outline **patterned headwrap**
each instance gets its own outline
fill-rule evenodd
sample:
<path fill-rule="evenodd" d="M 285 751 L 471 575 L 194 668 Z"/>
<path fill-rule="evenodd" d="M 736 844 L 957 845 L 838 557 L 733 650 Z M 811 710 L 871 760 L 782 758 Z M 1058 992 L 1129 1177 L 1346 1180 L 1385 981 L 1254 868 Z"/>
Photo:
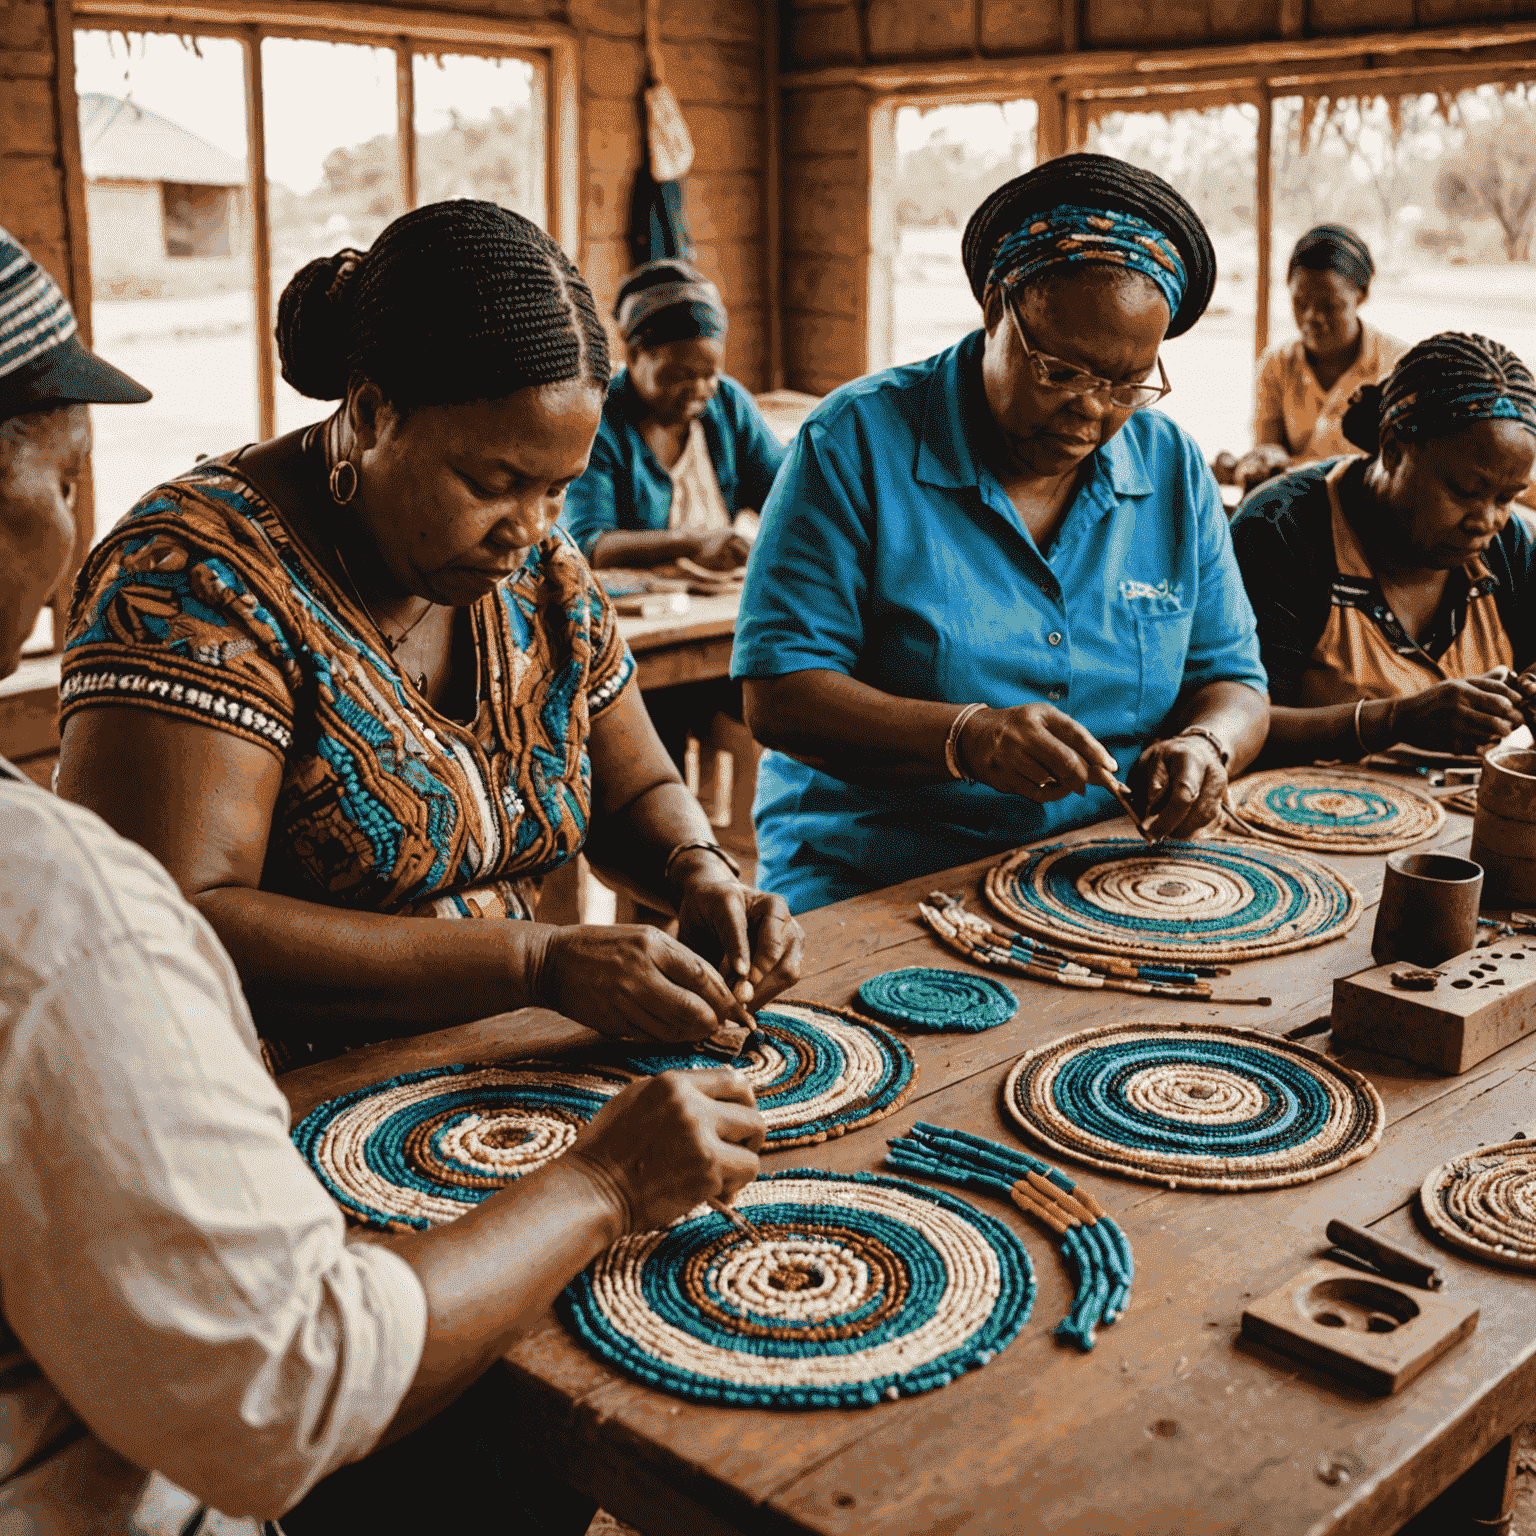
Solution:
<path fill-rule="evenodd" d="M 1374 262 L 1367 244 L 1350 229 L 1338 224 L 1321 224 L 1309 230 L 1298 239 L 1290 256 L 1287 269 L 1287 281 L 1298 267 L 1314 271 L 1335 271 L 1363 292 L 1367 290 L 1375 271 Z"/>
<path fill-rule="evenodd" d="M 1170 241 L 1150 223 L 1129 213 L 1066 205 L 1045 212 L 997 245 L 989 280 L 1010 287 L 1028 282 L 1054 269 L 1084 263 L 1104 263 L 1122 266 L 1154 279 L 1168 303 L 1170 315 L 1177 312 L 1186 284 L 1184 264 Z"/>
<path fill-rule="evenodd" d="M 653 346 L 674 340 L 718 337 L 726 335 L 728 319 L 718 288 L 693 267 L 677 259 L 663 259 L 646 264 L 627 275 L 621 284 L 614 313 L 621 335 L 628 341 Z"/>
<path fill-rule="evenodd" d="M 1216 280 L 1216 257 L 1201 219 L 1186 199 L 1156 173 L 1104 154 L 1080 152 L 1054 157 L 997 189 L 973 212 L 962 238 L 962 259 L 976 301 L 984 304 L 989 284 L 1021 282 L 1058 264 L 1087 261 L 1112 262 L 1146 274 L 1156 282 L 1170 305 L 1169 339 L 1186 333 L 1210 303 Z"/>
<path fill-rule="evenodd" d="M 1476 334 L 1443 331 L 1415 345 L 1400 360 L 1383 384 L 1363 386 L 1354 396 L 1341 426 L 1349 441 L 1373 454 L 1388 431 L 1400 442 L 1411 443 L 1448 436 L 1479 420 L 1514 420 L 1536 433 L 1536 379 L 1518 356 L 1498 342 Z"/>

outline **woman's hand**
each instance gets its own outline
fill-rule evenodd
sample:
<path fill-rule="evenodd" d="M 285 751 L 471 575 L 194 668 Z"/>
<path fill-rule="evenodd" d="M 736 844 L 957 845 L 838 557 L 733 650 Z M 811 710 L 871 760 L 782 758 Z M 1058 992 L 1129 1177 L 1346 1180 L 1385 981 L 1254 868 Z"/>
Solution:
<path fill-rule="evenodd" d="M 565 1158 L 583 1164 L 613 1203 L 627 1232 L 657 1230 L 710 1197 L 728 1200 L 756 1177 L 766 1127 L 744 1074 L 729 1068 L 668 1072 L 631 1084 L 607 1103 L 581 1133 Z"/>
<path fill-rule="evenodd" d="M 679 937 L 690 949 L 715 962 L 738 1002 L 763 1006 L 800 978 L 804 933 L 781 898 L 757 890 L 716 872 L 724 867 L 713 855 L 701 854 L 710 866 L 690 876 L 686 870 L 679 908 Z"/>
<path fill-rule="evenodd" d="M 596 1031 L 621 1038 L 678 1044 L 706 1039 L 728 1022 L 741 1022 L 742 1008 L 719 972 L 685 944 L 656 928 L 643 925 L 585 926 L 551 927 L 533 979 L 533 993 L 543 1004 Z"/>
<path fill-rule="evenodd" d="M 1228 783 L 1227 771 L 1216 748 L 1203 735 L 1175 736 L 1148 745 L 1128 775 L 1129 782 L 1137 801 L 1145 807 L 1141 829 L 1154 838 L 1188 839 L 1218 817 Z"/>
<path fill-rule="evenodd" d="M 1522 707 L 1527 697 L 1514 685 L 1518 682 L 1509 668 L 1499 667 L 1479 676 L 1443 682 L 1416 694 L 1394 701 L 1395 709 L 1390 714 L 1389 740 L 1380 742 L 1382 749 L 1399 740 L 1430 750 L 1472 755 L 1480 748 L 1498 742 L 1524 722 Z"/>
<path fill-rule="evenodd" d="M 729 528 L 712 531 L 699 536 L 697 551 L 691 558 L 698 564 L 710 570 L 734 570 L 745 565 L 751 550 L 750 542 Z"/>
<path fill-rule="evenodd" d="M 1245 492 L 1286 471 L 1290 463 L 1289 455 L 1284 448 L 1276 444 L 1260 444 L 1240 457 L 1231 471 L 1232 482 L 1242 487 Z"/>
<path fill-rule="evenodd" d="M 1037 803 L 1053 802 L 1073 793 L 1084 794 L 1090 782 L 1103 783 L 1100 770 L 1113 775 L 1118 771 L 1115 759 L 1086 728 L 1052 705 L 1035 703 L 1006 709 L 984 709 L 968 719 L 955 746 L 958 762 L 967 775 L 1000 791 L 1021 796 Z"/>

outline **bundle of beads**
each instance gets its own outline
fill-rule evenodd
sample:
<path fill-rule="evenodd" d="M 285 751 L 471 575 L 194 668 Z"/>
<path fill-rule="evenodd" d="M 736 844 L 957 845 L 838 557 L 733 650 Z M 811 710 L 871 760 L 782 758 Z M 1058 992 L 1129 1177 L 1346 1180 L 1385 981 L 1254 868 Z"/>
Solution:
<path fill-rule="evenodd" d="M 1449 1242 L 1477 1256 L 1513 1268 L 1536 1272 L 1536 1145 L 1526 1138 L 1479 1148 L 1432 1170 L 1422 1184 L 1419 1200 L 1433 1229 Z"/>
<path fill-rule="evenodd" d="M 1370 1155 L 1386 1127 L 1384 1107 L 1374 1087 L 1358 1073 L 1285 1038 L 1222 1025 L 1128 1023 L 1083 1030 L 1023 1056 L 1005 1081 L 1005 1105 L 1026 1134 L 1060 1156 L 1173 1188 L 1232 1190 L 1279 1188 L 1315 1180 Z"/>
<path fill-rule="evenodd" d="M 846 1010 L 822 1004 L 778 999 L 755 1015 L 755 1030 L 744 1043 L 734 1065 L 746 1075 L 768 1127 L 767 1148 L 773 1150 L 822 1142 L 890 1115 L 904 1103 L 915 1085 L 919 1068 L 906 1044 L 888 1031 Z M 650 1075 L 669 1070 L 719 1068 L 721 1057 L 698 1052 L 658 1053 L 623 1058 L 623 1065 L 632 1072 Z"/>
<path fill-rule="evenodd" d="M 1115 956 L 1085 952 L 1070 953 L 1047 943 L 995 925 L 967 909 L 961 899 L 944 892 L 930 892 L 927 903 L 919 903 L 919 913 L 926 926 L 948 947 L 975 964 L 1063 986 L 1182 998 L 1210 998 L 1212 989 L 1205 978 L 1228 974 L 1227 968 L 1189 965 L 1176 968 L 1138 963 Z"/>
<path fill-rule="evenodd" d="M 799 1169 L 763 1176 L 737 1193 L 733 1204 L 759 1229 L 760 1242 L 703 1205 L 666 1230 L 623 1237 L 567 1288 L 560 1301 L 561 1316 L 590 1349 L 627 1375 L 666 1392 L 712 1404 L 781 1408 L 864 1407 L 948 1385 L 958 1374 L 989 1362 L 1027 1323 L 1037 1286 L 1027 1250 L 1005 1225 L 950 1194 L 881 1175 Z"/>
<path fill-rule="evenodd" d="M 1026 934 L 1073 949 L 1144 961 L 1212 965 L 1288 953 L 1341 937 L 1357 922 L 1363 907 L 1355 888 L 1333 871 L 1297 852 L 1222 839 L 1149 845 L 1119 838 L 1021 849 L 987 872 L 985 891 L 993 907 Z"/>
<path fill-rule="evenodd" d="M 1134 1271 L 1132 1252 L 1124 1233 L 1087 1190 L 1077 1186 L 1054 1167 L 1019 1150 L 960 1131 L 920 1122 L 906 1136 L 890 1140 L 886 1162 L 895 1169 L 1010 1198 L 1019 1209 L 1041 1220 L 1064 1238 L 1060 1252 L 1075 1268 L 1077 1291 L 1072 1309 L 1054 1331 L 1073 1340 L 1084 1352 L 1094 1347 L 1096 1326 L 1113 1324 L 1127 1307 Z"/>
<path fill-rule="evenodd" d="M 1229 826 L 1241 835 L 1291 846 L 1338 852 L 1388 852 L 1434 835 L 1444 823 L 1444 812 L 1432 798 L 1404 784 L 1333 769 L 1296 768 L 1255 773 L 1230 784 L 1224 813 Z"/>
<path fill-rule="evenodd" d="M 1017 1013 L 1018 1001 L 1006 986 L 989 978 L 950 969 L 912 967 L 878 975 L 863 982 L 856 997 L 861 1008 L 883 1023 L 908 1026 L 927 1031 L 955 1031 L 979 1032 L 1007 1022 Z"/>
<path fill-rule="evenodd" d="M 510 1067 L 457 1065 L 403 1075 L 353 1091 L 315 1107 L 293 1129 L 292 1138 L 336 1202 L 361 1223 L 394 1231 L 421 1229 L 456 1218 L 491 1193 L 557 1157 L 573 1143 L 579 1131 L 632 1077 L 626 1072 L 587 1065 L 527 1061 Z"/>

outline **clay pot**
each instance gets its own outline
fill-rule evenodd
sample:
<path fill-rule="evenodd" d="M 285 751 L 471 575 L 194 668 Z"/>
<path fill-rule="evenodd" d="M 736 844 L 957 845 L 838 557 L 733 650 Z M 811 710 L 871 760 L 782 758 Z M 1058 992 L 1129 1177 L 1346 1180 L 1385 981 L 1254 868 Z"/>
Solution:
<path fill-rule="evenodd" d="M 1487 753 L 1479 784 L 1470 857 L 1485 868 L 1484 900 L 1493 906 L 1514 906 L 1536 901 L 1536 751 L 1515 749 Z"/>

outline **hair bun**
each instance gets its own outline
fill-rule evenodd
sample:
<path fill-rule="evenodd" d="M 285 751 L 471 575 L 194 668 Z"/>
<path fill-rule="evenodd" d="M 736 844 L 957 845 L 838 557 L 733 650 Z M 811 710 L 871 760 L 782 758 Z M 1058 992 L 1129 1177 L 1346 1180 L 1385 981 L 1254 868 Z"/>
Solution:
<path fill-rule="evenodd" d="M 317 400 L 335 400 L 345 396 L 350 369 L 352 299 L 356 289 L 356 277 L 365 254 L 351 248 L 309 262 L 297 272 L 284 289 L 279 300 L 276 334 L 282 376 L 298 393 Z"/>
<path fill-rule="evenodd" d="M 1349 442 L 1369 454 L 1376 454 L 1380 445 L 1380 425 L 1383 390 L 1379 383 L 1368 383 L 1360 386 L 1353 394 L 1341 421 L 1341 431 Z"/>

